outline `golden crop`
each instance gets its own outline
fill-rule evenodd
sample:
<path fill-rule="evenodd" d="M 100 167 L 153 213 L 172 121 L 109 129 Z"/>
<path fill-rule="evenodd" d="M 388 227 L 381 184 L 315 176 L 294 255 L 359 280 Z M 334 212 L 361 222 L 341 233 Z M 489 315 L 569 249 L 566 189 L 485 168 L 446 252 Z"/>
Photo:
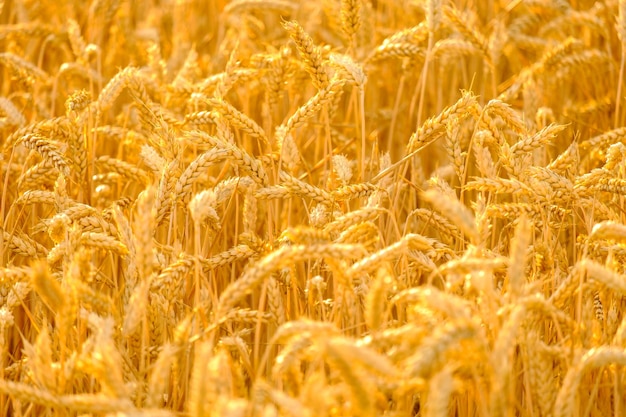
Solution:
<path fill-rule="evenodd" d="M 16 0 L 0 2 L 0 415 L 22 416 L 419 417 L 622 417 L 626 412 L 626 115 L 625 107 L 626 1 L 558 0 L 179 0 L 143 1 Z"/>

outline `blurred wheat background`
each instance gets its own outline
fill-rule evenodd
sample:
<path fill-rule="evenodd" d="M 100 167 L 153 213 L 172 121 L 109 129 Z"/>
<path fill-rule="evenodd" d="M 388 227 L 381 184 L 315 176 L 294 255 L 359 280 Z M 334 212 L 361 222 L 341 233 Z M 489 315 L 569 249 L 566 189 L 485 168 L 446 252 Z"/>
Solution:
<path fill-rule="evenodd" d="M 626 1 L 556 0 L 159 0 L 6 0 L 0 6 L 0 416 L 160 416 L 619 417 L 626 415 L 626 86 Z"/>

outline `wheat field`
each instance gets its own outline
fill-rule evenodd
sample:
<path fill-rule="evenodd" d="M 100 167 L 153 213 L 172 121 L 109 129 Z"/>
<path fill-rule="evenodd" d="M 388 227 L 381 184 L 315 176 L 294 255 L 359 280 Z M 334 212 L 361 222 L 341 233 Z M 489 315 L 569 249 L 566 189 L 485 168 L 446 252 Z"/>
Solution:
<path fill-rule="evenodd" d="M 626 0 L 160 0 L 13 0 L 0 5 L 0 416 L 12 416 L 431 417 L 619 417 L 626 414 Z"/>

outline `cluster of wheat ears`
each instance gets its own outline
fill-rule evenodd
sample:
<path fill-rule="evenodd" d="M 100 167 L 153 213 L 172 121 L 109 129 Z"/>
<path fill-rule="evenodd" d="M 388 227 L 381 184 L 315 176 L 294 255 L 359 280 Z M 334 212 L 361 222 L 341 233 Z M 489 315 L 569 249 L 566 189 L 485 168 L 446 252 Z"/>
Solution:
<path fill-rule="evenodd" d="M 0 5 L 0 416 L 230 416 L 621 417 L 626 413 L 626 113 L 625 105 L 626 1 L 562 0 L 280 0 L 46 1 L 12 0 Z"/>

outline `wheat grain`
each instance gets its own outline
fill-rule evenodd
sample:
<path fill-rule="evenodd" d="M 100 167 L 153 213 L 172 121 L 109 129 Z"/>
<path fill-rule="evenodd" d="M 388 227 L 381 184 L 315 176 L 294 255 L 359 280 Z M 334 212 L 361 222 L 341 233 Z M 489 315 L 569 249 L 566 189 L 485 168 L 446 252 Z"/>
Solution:
<path fill-rule="evenodd" d="M 20 80 L 24 80 L 27 84 L 31 85 L 37 82 L 41 82 L 45 83 L 49 81 L 49 75 L 44 71 L 31 63 L 16 55 L 9 52 L 0 53 L 0 63 L 6 66 L 16 73 Z"/>
<path fill-rule="evenodd" d="M 307 34 L 297 21 L 288 21 L 283 23 L 283 27 L 288 31 L 305 63 L 305 69 L 310 75 L 316 88 L 319 90 L 325 89 L 329 82 L 326 66 L 319 47 L 315 46 L 309 34 Z"/>
<path fill-rule="evenodd" d="M 336 340 L 332 339 L 325 347 L 325 353 L 327 353 L 331 367 L 335 367 L 339 372 L 348 385 L 354 404 L 354 412 L 359 415 L 368 416 L 374 416 L 374 408 L 372 402 L 374 391 L 368 379 L 362 375 L 362 371 L 357 367 L 352 365 L 351 358 L 347 352 L 339 346 L 336 346 Z"/>
<path fill-rule="evenodd" d="M 445 361 L 445 355 L 448 350 L 458 347 L 459 342 L 466 339 L 472 339 L 476 338 L 478 331 L 475 324 L 466 319 L 460 319 L 446 324 L 437 330 L 429 337 L 425 339 L 417 351 L 404 361 L 404 369 L 406 374 L 415 377 L 428 377 L 442 367 Z M 476 343 L 480 343 L 477 339 Z"/>
<path fill-rule="evenodd" d="M 464 93 L 460 99 L 453 105 L 445 109 L 440 114 L 429 119 L 410 137 L 406 153 L 410 155 L 421 149 L 438 138 L 448 121 L 457 118 L 461 118 L 467 113 L 472 113 L 476 112 L 476 99 L 472 94 Z"/>
<path fill-rule="evenodd" d="M 349 256 L 353 256 L 357 257 L 363 253 L 360 247 L 355 245 L 327 244 L 306 246 L 302 245 L 296 245 L 289 247 L 284 247 L 275 251 L 260 261 L 251 268 L 235 283 L 226 288 L 220 297 L 219 304 L 217 310 L 217 317 L 222 317 L 229 308 L 233 306 L 265 278 L 267 274 L 274 270 L 279 269 L 289 264 L 303 259 L 328 257 L 333 258 L 340 258 Z"/>
<path fill-rule="evenodd" d="M 476 223 L 471 212 L 457 200 L 441 195 L 437 190 L 429 190 L 422 193 L 422 197 L 436 207 L 441 213 L 447 217 L 475 243 L 478 238 L 478 234 L 476 228 Z"/>
<path fill-rule="evenodd" d="M 211 99 L 207 101 L 221 116 L 226 118 L 231 124 L 252 136 L 253 137 L 258 139 L 264 146 L 269 146 L 269 141 L 264 131 L 258 124 L 243 113 L 239 111 L 226 101 L 217 99 Z"/>
<path fill-rule="evenodd" d="M 28 134 L 21 138 L 20 142 L 24 144 L 29 149 L 37 151 L 44 159 L 48 161 L 61 173 L 66 176 L 70 175 L 69 167 L 65 159 L 58 148 L 43 137 L 35 134 Z"/>
<path fill-rule="evenodd" d="M 621 348 L 602 346 L 587 352 L 567 371 L 561 388 L 558 393 L 554 408 L 555 416 L 562 417 L 572 415 L 576 405 L 575 396 L 585 372 L 606 365 L 615 364 L 622 366 L 626 366 L 626 355 Z"/>

